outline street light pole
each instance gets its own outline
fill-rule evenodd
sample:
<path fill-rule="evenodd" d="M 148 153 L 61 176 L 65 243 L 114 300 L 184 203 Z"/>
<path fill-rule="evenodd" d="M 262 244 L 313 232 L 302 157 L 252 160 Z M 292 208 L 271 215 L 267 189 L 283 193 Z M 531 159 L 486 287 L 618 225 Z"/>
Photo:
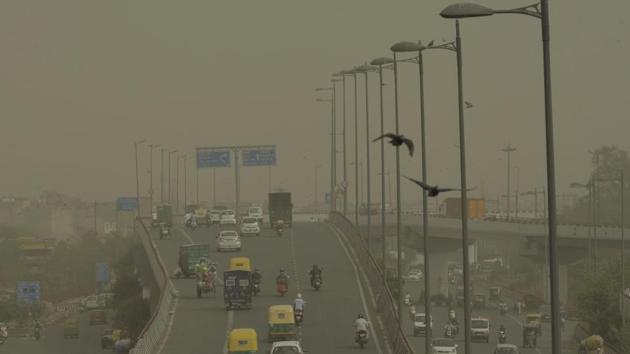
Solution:
<path fill-rule="evenodd" d="M 160 147 L 160 144 L 151 144 L 149 145 L 150 149 L 150 189 L 149 187 L 150 195 L 150 213 L 154 212 L 153 211 L 153 198 L 154 194 L 153 183 L 153 149 L 157 147 Z"/>
<path fill-rule="evenodd" d="M 511 220 L 510 219 L 510 172 L 511 168 L 510 164 L 511 160 L 510 161 L 511 153 L 517 150 L 512 146 L 508 145 L 509 146 L 505 147 L 501 150 L 507 154 L 507 194 L 506 192 L 507 200 L 507 221 Z"/>
<path fill-rule="evenodd" d="M 140 205 L 140 197 L 139 176 L 138 157 L 138 146 L 146 141 L 144 139 L 134 143 L 135 164 L 136 184 L 136 214 L 137 218 L 140 218 L 141 214 Z"/>
<path fill-rule="evenodd" d="M 160 203 L 163 204 L 164 202 L 164 153 L 166 149 L 165 148 L 161 148 L 161 153 L 160 172 Z"/>
<path fill-rule="evenodd" d="M 624 293 L 625 289 L 625 225 L 624 198 L 624 173 L 622 169 L 620 172 L 620 216 L 621 238 L 621 296 L 620 311 L 622 319 L 622 328 L 626 327 L 625 326 L 625 297 Z"/>
<path fill-rule="evenodd" d="M 383 286 L 387 287 L 386 258 L 386 215 L 385 202 L 386 198 L 385 191 L 385 158 L 384 139 L 380 139 L 381 164 L 380 168 L 381 180 L 381 230 L 382 250 L 381 248 Z M 384 115 L 383 92 L 383 74 L 382 76 L 383 65 L 392 63 L 394 61 L 390 58 L 383 57 L 381 58 L 377 58 L 371 61 L 371 65 L 378 65 L 379 83 L 380 118 L 380 136 L 385 135 L 384 124 Z"/>
<path fill-rule="evenodd" d="M 184 167 L 184 208 L 186 208 L 187 202 L 187 163 L 188 157 L 187 155 L 183 155 L 183 160 L 184 164 L 183 169 Z"/>
<path fill-rule="evenodd" d="M 181 155 L 177 155 L 176 158 L 176 189 L 175 193 L 176 197 L 176 205 L 175 212 L 178 213 L 179 211 L 180 202 L 179 197 L 179 171 L 180 171 L 179 167 L 179 163 Z"/>
<path fill-rule="evenodd" d="M 402 326 L 403 312 L 403 294 L 402 271 L 402 263 L 401 226 L 401 202 L 400 179 L 400 150 L 398 145 L 395 150 L 396 186 L 396 228 L 397 250 L 397 280 L 398 294 L 397 305 L 399 326 Z M 399 118 L 398 95 L 398 69 L 396 52 L 393 52 L 394 86 L 395 126 L 395 134 L 399 136 Z"/>
<path fill-rule="evenodd" d="M 368 74 L 370 71 L 374 71 L 374 68 L 366 64 L 359 67 L 357 70 L 364 73 L 365 93 L 365 113 L 366 135 L 366 167 L 367 173 L 366 177 L 367 221 L 367 229 L 366 234 L 368 255 L 371 255 L 371 180 L 370 149 L 370 142 L 371 144 L 369 125 L 369 102 L 368 79 Z"/>
<path fill-rule="evenodd" d="M 354 87 L 354 132 L 355 140 L 354 138 L 355 146 L 354 152 L 355 154 L 355 205 L 355 226 L 359 230 L 359 177 L 358 154 L 358 111 L 357 88 L 357 73 L 356 69 L 352 71 L 353 75 Z"/>
<path fill-rule="evenodd" d="M 168 157 L 168 203 L 171 204 L 172 202 L 172 181 L 171 174 L 172 170 L 171 165 L 171 160 L 172 154 L 176 153 L 179 151 L 177 149 L 169 152 Z"/>

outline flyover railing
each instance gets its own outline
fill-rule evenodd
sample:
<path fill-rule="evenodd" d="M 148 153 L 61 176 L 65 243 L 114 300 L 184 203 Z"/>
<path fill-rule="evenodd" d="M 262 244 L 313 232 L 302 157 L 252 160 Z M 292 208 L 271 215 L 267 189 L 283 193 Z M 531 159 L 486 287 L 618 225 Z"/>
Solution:
<path fill-rule="evenodd" d="M 329 221 L 341 231 L 345 236 L 354 252 L 354 256 L 365 272 L 371 289 L 378 289 L 376 297 L 376 309 L 382 322 L 384 333 L 394 354 L 410 354 L 414 353 L 400 325 L 397 312 L 396 302 L 387 284 L 384 282 L 383 271 L 377 261 L 368 253 L 366 237 L 361 234 L 355 225 L 342 214 L 333 211 L 330 215 Z"/>
<path fill-rule="evenodd" d="M 161 344 L 165 337 L 164 335 L 169 325 L 170 318 L 173 314 L 177 296 L 177 292 L 169 278 L 167 270 L 162 261 L 158 251 L 152 240 L 151 234 L 142 219 L 136 220 L 136 233 L 141 240 L 154 276 L 157 283 L 160 289 L 160 297 L 157 306 L 156 306 L 150 319 L 146 324 L 138 338 L 134 348 L 129 352 L 133 354 L 147 354 L 158 353 Z"/>

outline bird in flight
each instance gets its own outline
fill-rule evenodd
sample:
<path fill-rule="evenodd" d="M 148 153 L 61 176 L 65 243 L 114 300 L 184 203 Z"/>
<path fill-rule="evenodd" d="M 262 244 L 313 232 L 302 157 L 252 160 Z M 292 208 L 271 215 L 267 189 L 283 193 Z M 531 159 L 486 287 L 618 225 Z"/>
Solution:
<path fill-rule="evenodd" d="M 400 146 L 404 143 L 406 145 L 409 151 L 410 156 L 413 156 L 414 149 L 414 145 L 413 141 L 407 138 L 403 135 L 398 135 L 391 133 L 387 133 L 373 140 L 373 142 L 386 138 L 390 138 L 389 143 L 396 147 Z"/>
<path fill-rule="evenodd" d="M 473 106 L 473 104 L 471 102 L 467 101 L 463 102 L 465 103 L 466 108 L 472 108 Z"/>
<path fill-rule="evenodd" d="M 441 188 L 438 186 L 432 186 L 417 180 L 410 178 L 406 176 L 402 176 L 419 186 L 423 189 L 427 191 L 429 197 L 434 197 L 438 196 L 439 193 L 453 191 L 461 191 L 461 189 L 451 188 Z M 467 191 L 471 191 L 475 189 L 476 188 L 470 188 L 472 189 L 467 189 Z"/>

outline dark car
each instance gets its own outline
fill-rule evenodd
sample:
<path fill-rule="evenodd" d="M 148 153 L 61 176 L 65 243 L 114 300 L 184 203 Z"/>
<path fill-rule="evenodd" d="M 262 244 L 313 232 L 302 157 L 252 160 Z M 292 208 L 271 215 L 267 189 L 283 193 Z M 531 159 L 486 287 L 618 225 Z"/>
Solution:
<path fill-rule="evenodd" d="M 105 329 L 101 338 L 101 345 L 102 349 L 108 349 L 112 348 L 114 343 L 113 336 L 113 329 Z"/>
<path fill-rule="evenodd" d="M 89 313 L 89 323 L 90 325 L 101 324 L 105 324 L 107 323 L 106 316 L 106 312 L 103 310 L 94 310 Z"/>

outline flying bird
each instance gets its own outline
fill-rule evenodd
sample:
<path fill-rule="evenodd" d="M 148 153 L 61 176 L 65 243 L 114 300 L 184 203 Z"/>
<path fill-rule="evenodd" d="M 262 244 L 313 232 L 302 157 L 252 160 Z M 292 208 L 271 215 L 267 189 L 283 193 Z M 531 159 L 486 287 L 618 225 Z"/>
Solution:
<path fill-rule="evenodd" d="M 471 102 L 467 101 L 463 102 L 465 103 L 466 108 L 472 108 L 473 106 L 473 104 Z"/>
<path fill-rule="evenodd" d="M 414 149 L 414 145 L 413 141 L 407 138 L 403 135 L 398 135 L 391 133 L 387 133 L 373 140 L 373 142 L 386 138 L 390 138 L 389 143 L 396 147 L 400 146 L 404 143 L 406 145 L 409 151 L 410 156 L 413 156 Z"/>
<path fill-rule="evenodd" d="M 427 47 L 432 47 L 434 43 L 434 40 L 431 40 L 427 45 Z"/>
<path fill-rule="evenodd" d="M 461 189 L 451 188 L 441 188 L 438 186 L 432 186 L 417 180 L 410 178 L 406 176 L 402 176 L 419 186 L 423 189 L 427 191 L 429 197 L 434 197 L 438 196 L 439 193 L 453 191 L 461 191 Z M 470 188 L 472 189 L 467 189 L 467 191 L 471 191 L 475 189 L 476 188 Z"/>

